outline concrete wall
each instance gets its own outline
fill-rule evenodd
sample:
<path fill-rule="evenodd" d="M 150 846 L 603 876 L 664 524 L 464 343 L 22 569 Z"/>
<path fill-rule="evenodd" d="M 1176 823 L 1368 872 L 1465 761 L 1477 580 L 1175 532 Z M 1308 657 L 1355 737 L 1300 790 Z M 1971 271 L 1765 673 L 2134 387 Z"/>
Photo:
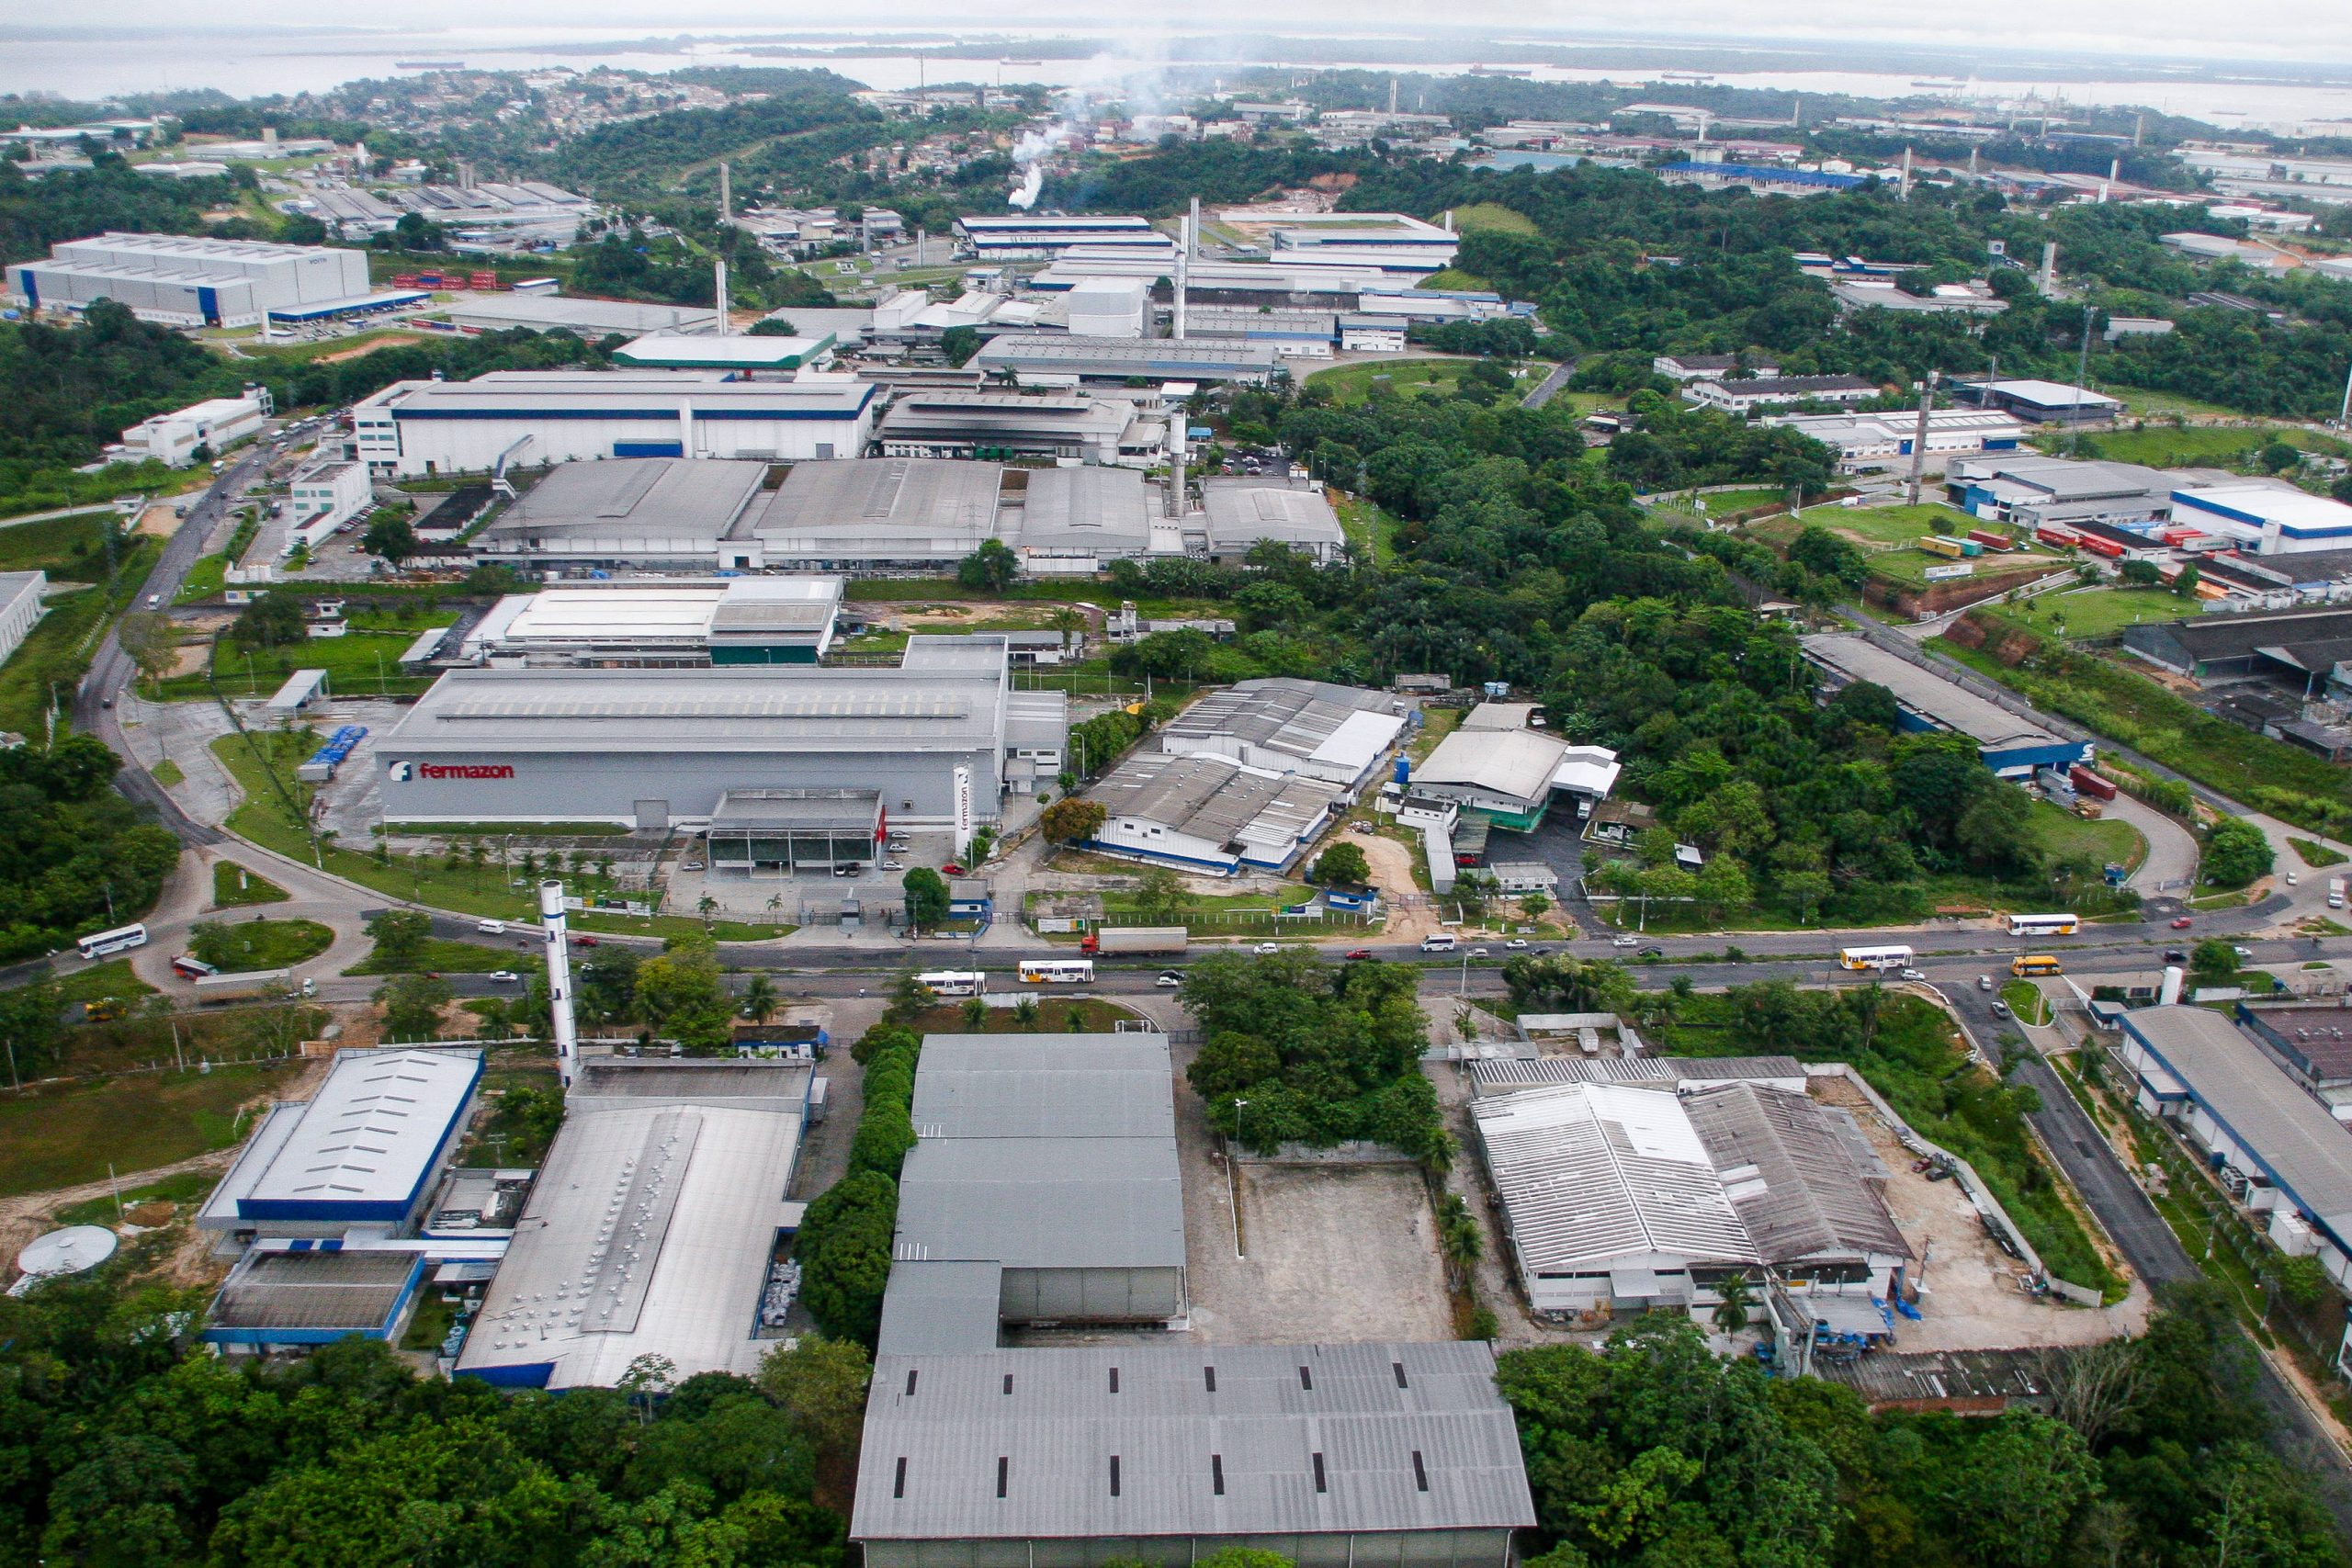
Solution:
<path fill-rule="evenodd" d="M 1140 1561 L 1156 1568 L 1182 1568 L 1232 1546 L 1273 1552 L 1305 1568 L 1507 1568 L 1511 1560 L 1510 1529 L 1492 1529 L 1285 1535 L 932 1540 L 919 1541 L 867 1540 L 863 1543 L 866 1568 L 1093 1568 L 1114 1560 Z"/>

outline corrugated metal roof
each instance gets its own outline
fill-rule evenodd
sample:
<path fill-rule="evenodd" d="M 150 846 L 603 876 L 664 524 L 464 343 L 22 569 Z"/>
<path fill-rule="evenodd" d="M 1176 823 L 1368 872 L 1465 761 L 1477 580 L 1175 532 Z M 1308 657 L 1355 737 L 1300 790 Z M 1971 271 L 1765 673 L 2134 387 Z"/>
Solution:
<path fill-rule="evenodd" d="M 1170 1050 L 1164 1034 L 1058 1034 L 1022 1036 L 935 1035 L 925 1038 L 912 1106 L 913 1123 L 923 1139 L 1084 1138 L 1173 1139 L 1174 1130 Z"/>
<path fill-rule="evenodd" d="M 854 461 L 807 462 L 795 465 L 784 483 L 752 514 L 748 532 L 774 549 L 830 546 L 839 553 L 856 546 L 870 553 L 959 546 L 967 552 L 996 532 L 1001 468 L 998 464 L 929 458 L 879 458 Z"/>
<path fill-rule="evenodd" d="M 1294 843 L 1317 827 L 1345 793 L 1337 786 L 1302 776 L 1246 767 L 1227 758 L 1205 752 L 1193 757 L 1135 752 L 1088 790 L 1088 798 L 1102 805 L 1114 818 L 1138 819 L 1165 827 L 1170 831 L 1227 848 L 1239 844 L 1272 847 Z"/>
<path fill-rule="evenodd" d="M 1267 751 L 1305 761 L 1324 757 L 1335 742 L 1349 749 L 1348 761 L 1356 756 L 1355 736 L 1341 733 L 1366 715 L 1382 721 L 1376 730 L 1385 732 L 1370 754 L 1376 755 L 1404 725 L 1406 705 L 1388 693 L 1287 677 L 1249 680 L 1207 694 L 1161 727 L 1158 734 L 1159 750 L 1173 753 L 1221 749 L 1219 742 L 1237 740 Z"/>
<path fill-rule="evenodd" d="M 1758 1251 L 1775 1265 L 1835 1256 L 1869 1255 L 1908 1257 L 1911 1251 L 1876 1189 L 1854 1163 L 1849 1145 L 1827 1112 L 1803 1095 L 1750 1083 L 1732 1083 L 1686 1095 L 1681 1101 Z"/>
<path fill-rule="evenodd" d="M 967 1355 L 877 1357 L 851 1533 L 858 1541 L 1163 1537 L 1517 1529 L 1535 1521 L 1512 1417 L 1494 1384 L 1492 1351 L 1481 1343 L 1164 1348 L 1137 1345 L 1035 1348 Z M 1109 1482 L 1114 1455 L 1120 1478 L 1116 1496 Z"/>
<path fill-rule="evenodd" d="M 1092 464 L 1082 468 L 1042 469 L 1030 474 L 1016 537 L 1020 547 L 1032 549 L 1065 549 L 1076 547 L 1102 551 L 1143 550 L 1149 543 L 1152 509 L 1140 471 Z"/>
<path fill-rule="evenodd" d="M 562 539 L 573 536 L 717 540 L 724 536 L 760 495 L 769 465 L 755 461 L 648 457 L 557 464 L 481 531 L 480 543 L 493 544 L 523 538 Z"/>
<path fill-rule="evenodd" d="M 1136 1136 L 966 1136 L 922 1140 L 908 1156 L 901 1174 L 894 1257 L 903 1260 L 995 1261 L 1008 1268 L 1183 1268 L 1186 1260 L 1182 1204 L 1173 1134 Z"/>
<path fill-rule="evenodd" d="M 877 1351 L 884 1355 L 968 1353 L 990 1350 L 998 1347 L 1002 1266 L 991 1261 L 901 1262 L 893 1264 L 885 1293 Z"/>
<path fill-rule="evenodd" d="M 1531 730 L 1457 732 L 1447 736 L 1413 772 L 1413 783 L 1424 785 L 1445 785 L 1481 789 L 1518 800 L 1538 801 L 1547 797 L 1553 776 L 1567 750 L 1565 742 Z"/>
<path fill-rule="evenodd" d="M 423 1261 L 415 1253 L 387 1250 L 296 1251 L 248 1253 L 224 1283 L 209 1310 L 207 1327 L 227 1330 L 369 1330 L 385 1325 Z"/>
<path fill-rule="evenodd" d="M 1332 507 L 1317 488 L 1291 487 L 1247 478 L 1211 478 L 1201 483 L 1206 532 L 1212 549 L 1234 550 L 1265 539 L 1284 544 L 1336 547 L 1344 544 L 1346 536 Z"/>
<path fill-rule="evenodd" d="M 350 1049 L 338 1052 L 329 1074 L 247 1197 L 252 1202 L 337 1204 L 404 1202 L 416 1194 L 455 1122 L 469 1101 L 481 1070 L 481 1051 L 462 1049 Z"/>
<path fill-rule="evenodd" d="M 1817 635 L 1800 638 L 1807 657 L 1822 667 L 1850 681 L 1869 682 L 1887 688 L 1902 705 L 1935 723 L 1974 740 L 1987 750 L 2061 744 L 2060 737 L 1928 671 L 1884 650 L 1855 635 Z"/>

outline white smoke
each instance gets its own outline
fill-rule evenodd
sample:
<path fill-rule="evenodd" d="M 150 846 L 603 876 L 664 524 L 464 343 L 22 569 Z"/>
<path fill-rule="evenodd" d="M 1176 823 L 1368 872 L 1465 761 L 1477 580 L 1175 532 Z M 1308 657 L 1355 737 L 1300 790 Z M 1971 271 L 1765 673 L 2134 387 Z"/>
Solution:
<path fill-rule="evenodd" d="M 1009 206 L 1024 210 L 1032 209 L 1040 195 L 1044 179 L 1046 160 L 1058 149 L 1065 135 L 1075 127 L 1065 114 L 1047 130 L 1025 130 L 1017 140 L 1012 153 L 1012 164 L 1020 175 L 1020 182 L 1008 197 Z"/>

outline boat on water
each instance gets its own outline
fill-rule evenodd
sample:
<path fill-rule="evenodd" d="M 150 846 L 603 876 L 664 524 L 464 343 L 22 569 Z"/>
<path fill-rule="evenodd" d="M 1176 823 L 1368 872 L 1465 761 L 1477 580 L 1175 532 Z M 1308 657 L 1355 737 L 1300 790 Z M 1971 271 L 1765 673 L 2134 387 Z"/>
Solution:
<path fill-rule="evenodd" d="M 1002 65 L 1036 67 L 1044 64 L 1043 59 L 1005 58 L 998 62 Z"/>
<path fill-rule="evenodd" d="M 1492 66 L 1482 64 L 1476 64 L 1470 68 L 1469 74 L 1473 76 L 1490 77 L 1531 78 L 1534 73 L 1534 67 L 1509 66 Z"/>
<path fill-rule="evenodd" d="M 464 68 L 464 62 L 457 60 L 438 60 L 435 61 L 397 61 L 393 62 L 396 69 L 413 70 L 456 70 Z"/>

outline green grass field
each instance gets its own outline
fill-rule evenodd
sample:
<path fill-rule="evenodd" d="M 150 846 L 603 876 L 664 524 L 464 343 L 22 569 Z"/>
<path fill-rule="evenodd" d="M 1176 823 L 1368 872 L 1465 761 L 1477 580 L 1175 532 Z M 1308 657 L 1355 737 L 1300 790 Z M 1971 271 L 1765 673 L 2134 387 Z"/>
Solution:
<path fill-rule="evenodd" d="M 2342 853 L 2325 845 L 2306 839 L 2290 838 L 2288 841 L 2306 865 L 2315 869 L 2324 868 L 2345 863 L 2346 857 Z"/>
<path fill-rule="evenodd" d="M 307 919 L 254 919 L 220 921 L 230 930 L 230 958 L 221 966 L 224 972 L 240 973 L 283 968 L 306 961 L 326 951 L 333 943 L 334 933 L 328 926 Z"/>
<path fill-rule="evenodd" d="M 111 508 L 89 511 L 40 522 L 0 527 L 0 571 L 43 570 L 53 579 L 89 582 L 98 581 L 105 573 L 107 562 L 104 541 L 118 517 Z"/>
<path fill-rule="evenodd" d="M 1492 284 L 1488 278 L 1447 266 L 1421 279 L 1415 287 L 1438 290 L 1492 291 Z"/>
<path fill-rule="evenodd" d="M 137 977 L 127 957 L 107 960 L 58 978 L 60 995 L 67 1004 L 85 1004 L 107 996 L 124 999 L 155 993 L 156 988 Z"/>
<path fill-rule="evenodd" d="M 2352 452 L 2345 442 L 2293 426 L 2152 426 L 2143 430 L 2098 433 L 2084 436 L 2088 455 L 2109 460 L 2162 468 L 2183 467 L 2231 467 L 2248 459 L 2262 446 L 2277 440 L 2310 451 L 2342 457 Z"/>
<path fill-rule="evenodd" d="M 1317 371 L 1306 382 L 1328 391 L 1337 403 L 1351 404 L 1368 400 L 1375 379 L 1385 377 L 1390 389 L 1399 396 L 1413 396 L 1425 389 L 1451 395 L 1457 383 L 1462 368 L 1480 361 L 1453 355 L 1368 361 Z M 1519 389 L 1523 393 L 1552 368 L 1546 364 L 1518 373 Z"/>
<path fill-rule="evenodd" d="M 220 595 L 225 586 L 225 574 L 229 562 L 225 553 L 203 556 L 193 563 L 175 598 L 175 604 L 190 604 Z"/>
<path fill-rule="evenodd" d="M 175 761 L 167 757 L 158 761 L 148 772 L 157 784 L 169 787 L 185 782 L 185 774 Z"/>
<path fill-rule="evenodd" d="M 403 973 L 488 973 L 503 969 L 512 969 L 527 961 L 528 954 L 453 939 L 429 938 L 421 944 L 415 962 L 402 965 L 386 961 L 378 951 L 372 951 L 367 958 L 344 971 L 348 976 L 368 976 Z"/>
<path fill-rule="evenodd" d="M 2032 981 L 2021 978 L 2012 978 L 2002 985 L 1999 995 L 2016 1017 L 2026 1022 L 2038 1025 L 2048 1023 L 2052 1016 L 2048 1003 L 2041 990 Z"/>
<path fill-rule="evenodd" d="M 204 1171 L 186 1171 L 153 1182 L 121 1190 L 119 1204 L 112 1193 L 60 1208 L 54 1218 L 62 1225 L 90 1224 L 115 1225 L 122 1212 L 151 1201 L 165 1201 L 179 1205 L 192 1205 L 200 1201 L 218 1184 L 214 1173 Z"/>
<path fill-rule="evenodd" d="M 1352 546 L 1361 552 L 1366 552 L 1383 568 L 1390 564 L 1395 557 L 1395 537 L 1399 525 L 1397 519 L 1369 500 L 1350 498 L 1338 501 L 1334 509 Z"/>
<path fill-rule="evenodd" d="M 213 905 L 222 908 L 244 907 L 286 901 L 288 896 L 284 890 L 262 876 L 231 862 L 215 863 Z"/>
<path fill-rule="evenodd" d="M 266 695 L 298 669 L 325 669 L 331 693 L 346 695 L 421 694 L 432 684 L 432 677 L 402 675 L 397 660 L 415 639 L 414 632 L 353 632 L 339 637 L 310 639 L 284 648 L 247 650 L 224 638 L 215 643 L 211 668 L 222 690 L 232 695 Z M 213 694 L 202 674 L 171 677 L 161 683 L 163 700 L 209 700 Z"/>
<path fill-rule="evenodd" d="M 1979 523 L 1959 509 L 1935 502 L 1872 508 L 1812 508 L 1800 519 L 1790 519 L 1800 526 L 1810 524 L 1867 542 L 1886 545 L 1906 545 L 1933 533 L 1959 538 Z"/>
<path fill-rule="evenodd" d="M 2022 605 L 2001 605 L 1996 614 L 2041 633 L 2074 639 L 2109 637 L 2131 625 L 2193 617 L 2198 614 L 2197 604 L 2165 589 L 2103 587 L 2041 594 Z"/>
<path fill-rule="evenodd" d="M 1527 236 L 1535 236 L 1539 231 L 1532 220 L 1514 209 L 1494 203 L 1476 203 L 1453 209 L 1453 223 L 1458 231 L 1466 232 L 1487 231 Z"/>
<path fill-rule="evenodd" d="M 2140 831 L 2122 820 L 2106 818 L 2084 819 L 2046 800 L 2034 802 L 2027 822 L 2034 842 L 2047 856 L 2088 860 L 2098 866 L 2116 862 L 2134 870 L 2145 857 L 2148 845 Z"/>
<path fill-rule="evenodd" d="M 249 1122 L 239 1111 L 248 1100 L 267 1099 L 300 1074 L 300 1066 L 215 1066 L 210 1072 L 127 1075 L 95 1083 L 52 1083 L 0 1098 L 0 1196 L 14 1196 L 105 1180 L 110 1164 L 119 1175 L 146 1170 L 235 1144 Z"/>

